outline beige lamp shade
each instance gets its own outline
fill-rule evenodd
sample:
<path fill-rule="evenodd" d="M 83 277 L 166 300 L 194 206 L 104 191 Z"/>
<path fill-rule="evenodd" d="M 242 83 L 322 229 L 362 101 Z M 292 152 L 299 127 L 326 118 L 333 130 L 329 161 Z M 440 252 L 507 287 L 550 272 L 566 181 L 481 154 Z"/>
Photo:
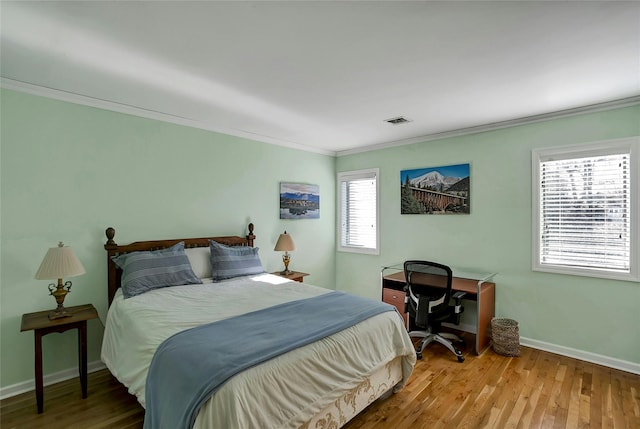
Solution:
<path fill-rule="evenodd" d="M 281 233 L 274 248 L 275 251 L 291 251 L 295 250 L 295 245 L 290 235 L 285 231 L 282 235 Z"/>
<path fill-rule="evenodd" d="M 57 247 L 51 248 L 47 252 L 35 276 L 36 279 L 43 280 L 59 279 L 81 275 L 86 272 L 82 264 L 75 254 L 71 247 L 65 247 L 61 241 Z"/>

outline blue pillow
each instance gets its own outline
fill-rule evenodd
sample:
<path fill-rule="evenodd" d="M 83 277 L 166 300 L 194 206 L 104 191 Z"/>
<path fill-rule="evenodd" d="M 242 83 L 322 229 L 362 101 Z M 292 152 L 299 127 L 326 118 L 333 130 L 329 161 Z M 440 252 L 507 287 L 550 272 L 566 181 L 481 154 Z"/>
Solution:
<path fill-rule="evenodd" d="M 218 281 L 241 276 L 260 274 L 265 272 L 261 264 L 258 254 L 258 248 L 246 246 L 227 246 L 211 240 L 209 242 L 211 254 L 212 275 L 214 281 Z"/>
<path fill-rule="evenodd" d="M 125 299 L 158 288 L 189 284 L 202 284 L 201 280 L 195 275 L 184 249 L 184 242 L 180 242 L 171 247 L 153 251 L 140 251 L 128 253 L 112 257 L 117 266 L 122 269 L 121 285 Z"/>

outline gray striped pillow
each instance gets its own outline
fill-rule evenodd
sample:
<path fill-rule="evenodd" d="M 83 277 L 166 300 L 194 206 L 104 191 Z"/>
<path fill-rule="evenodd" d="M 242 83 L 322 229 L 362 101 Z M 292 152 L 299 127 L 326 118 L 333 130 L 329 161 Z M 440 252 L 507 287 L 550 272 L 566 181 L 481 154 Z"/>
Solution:
<path fill-rule="evenodd" d="M 169 248 L 152 251 L 143 251 L 133 252 L 112 257 L 113 261 L 122 269 L 121 285 L 125 299 L 158 288 L 189 284 L 201 284 L 201 280 L 194 274 L 189 260 L 184 251 L 184 242 L 180 242 Z"/>
<path fill-rule="evenodd" d="M 212 271 L 213 280 L 216 281 L 242 276 L 260 274 L 265 272 L 261 264 L 258 254 L 258 248 L 245 246 L 227 246 L 211 240 L 209 242 L 210 246 Z"/>

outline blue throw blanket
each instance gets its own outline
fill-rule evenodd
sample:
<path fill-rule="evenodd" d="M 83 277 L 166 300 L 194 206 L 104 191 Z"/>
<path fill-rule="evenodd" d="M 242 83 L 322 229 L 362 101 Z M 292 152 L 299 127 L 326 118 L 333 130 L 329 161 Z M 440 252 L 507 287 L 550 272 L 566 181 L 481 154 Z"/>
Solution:
<path fill-rule="evenodd" d="M 326 337 L 386 311 L 394 311 L 395 307 L 384 303 L 339 292 L 331 292 L 320 296 L 286 303 L 183 331 L 165 340 L 158 348 L 151 362 L 146 381 L 146 410 L 144 424 L 144 429 L 189 429 L 193 427 L 199 409 L 223 383 L 237 373 L 284 353 Z"/>

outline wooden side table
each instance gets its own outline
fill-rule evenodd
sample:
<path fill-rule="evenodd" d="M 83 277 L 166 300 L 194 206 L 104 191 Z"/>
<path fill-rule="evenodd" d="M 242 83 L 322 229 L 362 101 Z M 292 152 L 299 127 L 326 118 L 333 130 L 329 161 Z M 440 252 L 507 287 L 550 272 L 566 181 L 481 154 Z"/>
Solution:
<path fill-rule="evenodd" d="M 33 330 L 35 339 L 35 376 L 37 405 L 38 413 L 43 413 L 43 375 L 42 352 L 42 336 L 55 332 L 61 333 L 71 329 L 78 329 L 79 372 L 83 398 L 87 398 L 87 320 L 98 318 L 97 312 L 92 304 L 80 305 L 82 306 L 68 307 L 66 309 L 72 316 L 51 320 L 48 316 L 51 310 L 25 314 L 22 317 L 21 332 Z"/>
<path fill-rule="evenodd" d="M 271 273 L 277 275 L 284 278 L 302 283 L 303 281 L 303 277 L 304 277 L 310 274 L 306 273 L 294 271 L 293 272 L 292 270 L 290 274 L 284 274 L 280 271 L 276 272 Z"/>

